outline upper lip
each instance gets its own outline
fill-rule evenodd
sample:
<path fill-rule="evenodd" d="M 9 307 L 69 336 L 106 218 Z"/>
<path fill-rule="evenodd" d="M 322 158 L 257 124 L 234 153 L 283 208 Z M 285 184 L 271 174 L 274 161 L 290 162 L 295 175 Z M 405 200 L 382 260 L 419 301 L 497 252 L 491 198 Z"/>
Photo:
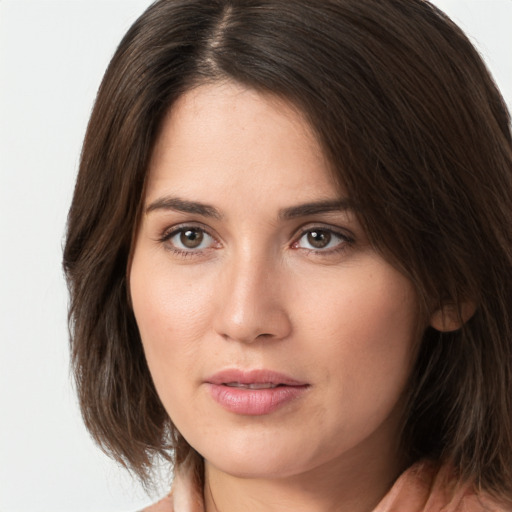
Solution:
<path fill-rule="evenodd" d="M 259 369 L 245 370 L 232 368 L 219 371 L 206 379 L 205 382 L 211 384 L 220 385 L 229 383 L 250 384 L 267 384 L 295 386 L 303 386 L 308 384 L 304 381 L 300 381 L 282 373 L 264 369 Z"/>

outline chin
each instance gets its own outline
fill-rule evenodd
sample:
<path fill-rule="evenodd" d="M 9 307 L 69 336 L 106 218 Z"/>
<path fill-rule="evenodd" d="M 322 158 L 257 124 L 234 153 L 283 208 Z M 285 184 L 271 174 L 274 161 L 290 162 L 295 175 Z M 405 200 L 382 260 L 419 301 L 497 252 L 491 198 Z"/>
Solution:
<path fill-rule="evenodd" d="M 239 455 L 232 458 L 225 458 L 219 461 L 205 459 L 205 464 L 210 464 L 219 470 L 236 478 L 247 479 L 263 479 L 282 478 L 292 476 L 301 472 L 301 468 L 297 467 L 296 463 L 289 463 L 285 460 L 275 461 L 263 460 L 246 457 L 242 460 Z"/>
<path fill-rule="evenodd" d="M 314 465 L 305 451 L 296 447 L 276 446 L 276 443 L 257 443 L 254 439 L 245 443 L 234 443 L 227 446 L 220 446 L 215 450 L 209 449 L 202 453 L 206 464 L 210 464 L 219 470 L 234 477 L 255 479 L 264 478 L 280 478 L 293 476 L 306 471 Z"/>

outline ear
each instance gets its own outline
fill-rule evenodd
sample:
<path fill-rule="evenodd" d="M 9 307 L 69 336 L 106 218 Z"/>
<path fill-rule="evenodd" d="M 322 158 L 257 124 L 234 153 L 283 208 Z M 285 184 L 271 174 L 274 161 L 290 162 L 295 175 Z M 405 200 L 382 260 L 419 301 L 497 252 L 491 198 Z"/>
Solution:
<path fill-rule="evenodd" d="M 442 332 L 449 332 L 458 330 L 473 316 L 476 310 L 476 305 L 473 301 L 461 303 L 459 307 L 455 304 L 452 303 L 443 305 L 442 307 L 434 312 L 430 318 L 430 325 L 435 329 Z"/>

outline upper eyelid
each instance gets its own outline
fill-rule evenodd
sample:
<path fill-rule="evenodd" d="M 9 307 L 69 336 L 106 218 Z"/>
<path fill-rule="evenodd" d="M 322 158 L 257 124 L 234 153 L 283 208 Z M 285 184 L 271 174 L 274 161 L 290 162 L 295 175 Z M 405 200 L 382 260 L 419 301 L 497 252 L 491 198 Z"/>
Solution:
<path fill-rule="evenodd" d="M 354 236 L 351 231 L 346 228 L 321 222 L 308 222 L 295 229 L 291 235 L 291 243 L 294 244 L 305 234 L 316 229 L 321 230 L 328 231 L 339 237 L 350 240 L 354 240 Z M 160 232 L 159 241 L 166 241 L 179 232 L 188 228 L 199 229 L 203 231 L 214 240 L 217 242 L 221 242 L 221 238 L 217 235 L 213 229 L 199 221 L 189 221 L 180 223 L 167 227 Z"/>
<path fill-rule="evenodd" d="M 213 231 L 207 226 L 199 222 L 193 221 L 195 222 L 189 222 L 181 223 L 168 227 L 161 231 L 160 239 L 168 239 L 174 235 L 179 232 L 188 229 L 186 228 L 197 229 L 203 231 L 211 237 L 216 240 L 219 238 L 211 232 Z"/>
<path fill-rule="evenodd" d="M 156 241 L 166 247 L 166 250 L 181 256 L 191 256 L 203 254 L 210 249 L 212 249 L 214 245 L 219 243 L 218 239 L 213 235 L 210 232 L 207 228 L 200 226 L 194 223 L 183 223 L 181 224 L 172 226 L 163 231 Z M 188 229 L 195 229 L 203 232 L 211 238 L 211 243 L 208 244 L 208 247 L 198 248 L 187 248 L 176 245 L 170 240 L 181 232 L 185 231 Z"/>
<path fill-rule="evenodd" d="M 316 229 L 330 232 L 341 237 L 351 239 L 355 239 L 354 235 L 351 231 L 346 228 L 331 225 L 322 223 L 316 223 L 312 222 L 314 223 L 309 223 L 302 226 L 295 231 L 294 238 L 295 240 L 299 238 L 308 232 L 313 231 Z"/>

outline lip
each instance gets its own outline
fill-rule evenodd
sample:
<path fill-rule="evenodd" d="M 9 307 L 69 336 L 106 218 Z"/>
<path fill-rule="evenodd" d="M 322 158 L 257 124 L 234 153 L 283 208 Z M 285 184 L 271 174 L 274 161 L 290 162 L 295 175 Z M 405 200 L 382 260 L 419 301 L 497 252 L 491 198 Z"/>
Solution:
<path fill-rule="evenodd" d="M 308 383 L 295 379 L 282 373 L 266 370 L 250 370 L 228 369 L 217 373 L 204 380 L 212 398 L 224 408 L 231 412 L 242 415 L 263 415 L 271 413 L 302 396 L 310 386 Z M 269 384 L 276 387 L 264 387 L 260 389 L 249 388 L 245 386 L 269 386 Z M 243 386 L 238 388 L 227 384 L 233 384 Z"/>

